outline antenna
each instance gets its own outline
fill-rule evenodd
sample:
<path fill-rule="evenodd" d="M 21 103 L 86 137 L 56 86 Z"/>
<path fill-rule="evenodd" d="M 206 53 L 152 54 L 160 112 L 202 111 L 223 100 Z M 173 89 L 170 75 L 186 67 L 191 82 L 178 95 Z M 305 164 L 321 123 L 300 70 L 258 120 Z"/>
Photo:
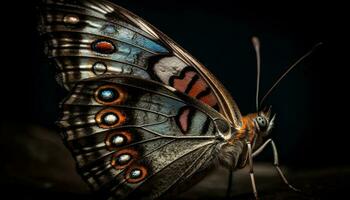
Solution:
<path fill-rule="evenodd" d="M 313 53 L 315 49 L 319 47 L 319 46 L 323 44 L 321 41 L 320 43 L 316 44 L 312 49 L 303 56 L 300 58 L 284 72 L 277 80 L 274 84 L 268 91 L 264 96 L 260 102 L 260 104 L 261 106 L 264 101 L 271 93 L 277 86 L 284 77 L 296 66 L 307 57 Z"/>
<path fill-rule="evenodd" d="M 256 53 L 257 69 L 256 89 L 256 110 L 258 113 L 259 109 L 259 98 L 260 80 L 260 73 L 261 65 L 260 48 L 260 43 L 258 38 L 254 36 L 253 38 L 252 36 L 252 41 L 254 48 L 254 49 Z"/>

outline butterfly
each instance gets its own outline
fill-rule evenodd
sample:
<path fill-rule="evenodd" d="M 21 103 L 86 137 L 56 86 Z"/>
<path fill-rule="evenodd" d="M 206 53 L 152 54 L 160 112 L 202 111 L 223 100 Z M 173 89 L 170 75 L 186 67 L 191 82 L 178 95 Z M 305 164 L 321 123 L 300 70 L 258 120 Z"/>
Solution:
<path fill-rule="evenodd" d="M 271 145 L 273 149 L 275 167 L 284 182 L 293 189 L 298 190 L 289 184 L 279 167 L 277 149 L 272 139 L 268 137 L 272 129 L 275 117 L 269 108 L 260 110 L 258 91 L 256 96 L 257 112 L 243 116 L 230 94 L 208 69 L 163 33 L 130 11 L 104 0 L 42 0 L 40 7 L 40 19 L 39 28 L 46 45 L 46 53 L 58 71 L 57 81 L 69 91 L 69 96 L 61 103 L 62 115 L 58 122 L 61 128 L 64 141 L 75 159 L 78 172 L 101 199 L 149 199 L 166 198 L 186 189 L 203 178 L 210 171 L 221 165 L 232 171 L 249 165 L 250 175 L 254 196 L 258 198 L 253 169 L 253 160 L 266 146 Z M 264 97 L 261 103 L 278 83 L 294 66 L 293 64 Z M 257 88 L 259 88 L 260 66 L 260 58 L 257 52 L 258 67 Z M 259 52 L 259 42 L 255 37 L 253 41 L 256 51 Z"/>

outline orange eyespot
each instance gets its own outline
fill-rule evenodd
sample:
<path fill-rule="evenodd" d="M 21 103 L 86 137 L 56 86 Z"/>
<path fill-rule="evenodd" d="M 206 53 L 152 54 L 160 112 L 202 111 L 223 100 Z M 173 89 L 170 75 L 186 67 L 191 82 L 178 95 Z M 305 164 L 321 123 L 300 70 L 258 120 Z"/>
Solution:
<path fill-rule="evenodd" d="M 92 48 L 92 50 L 98 52 L 98 53 L 107 54 L 113 54 L 116 50 L 116 48 L 114 44 L 110 41 L 106 40 L 97 40 L 95 41 L 91 44 Z"/>
<path fill-rule="evenodd" d="M 137 159 L 138 155 L 138 152 L 133 149 L 123 149 L 119 151 L 112 156 L 111 165 L 117 169 L 123 169 L 132 163 L 133 160 Z"/>
<path fill-rule="evenodd" d="M 137 183 L 143 180 L 147 177 L 148 173 L 148 171 L 146 167 L 141 165 L 134 165 L 136 166 L 131 166 L 126 172 L 125 178 L 128 183 Z"/>
<path fill-rule="evenodd" d="M 124 103 L 127 97 L 127 93 L 122 89 L 119 87 L 115 85 L 106 85 L 99 87 L 95 92 L 94 97 L 95 95 L 95 100 L 99 103 L 105 105 L 118 105 Z"/>
<path fill-rule="evenodd" d="M 109 134 L 108 134 L 105 140 L 105 143 L 109 149 L 118 148 L 126 145 L 131 143 L 133 139 L 133 134 L 127 131 L 115 131 L 117 132 L 113 132 Z"/>
<path fill-rule="evenodd" d="M 126 122 L 126 117 L 124 113 L 118 110 L 114 109 L 103 109 L 105 110 L 101 110 L 96 116 L 96 121 L 99 127 L 107 129 L 110 128 L 114 128 Z"/>

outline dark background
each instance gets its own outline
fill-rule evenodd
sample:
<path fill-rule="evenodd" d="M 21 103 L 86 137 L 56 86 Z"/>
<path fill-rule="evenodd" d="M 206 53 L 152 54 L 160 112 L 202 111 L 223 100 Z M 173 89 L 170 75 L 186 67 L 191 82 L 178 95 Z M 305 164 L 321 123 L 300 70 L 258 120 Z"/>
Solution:
<path fill-rule="evenodd" d="M 261 41 L 262 70 L 261 89 L 261 97 L 266 92 L 282 72 L 319 42 L 323 42 L 323 46 L 318 49 L 287 76 L 267 100 L 266 103 L 273 106 L 273 112 L 277 113 L 276 126 L 272 133 L 279 150 L 281 163 L 294 171 L 348 168 L 349 160 L 345 154 L 347 150 L 347 138 L 343 135 L 347 132 L 337 128 L 346 125 L 339 122 L 335 124 L 331 119 L 337 118 L 333 111 L 334 107 L 329 100 L 337 98 L 333 94 L 335 88 L 329 87 L 332 74 L 327 73 L 336 67 L 328 59 L 341 50 L 333 48 L 331 40 L 339 19 L 333 21 L 333 9 L 331 5 L 324 6 L 317 2 L 287 1 L 271 2 L 273 1 L 245 2 L 219 0 L 203 2 L 191 1 L 160 1 L 117 0 L 113 1 L 142 17 L 158 28 L 187 50 L 212 71 L 231 93 L 244 115 L 255 111 L 256 60 L 251 41 L 251 36 L 258 36 Z M 2 56 L 1 75 L 2 86 L 1 95 L 1 129 L 0 154 L 2 162 L 0 170 L 0 182 L 2 187 L 11 194 L 17 191 L 26 191 L 26 197 L 36 199 L 36 192 L 50 195 L 53 189 L 58 196 L 61 192 L 84 193 L 86 188 L 79 186 L 80 181 L 72 169 L 71 159 L 59 139 L 58 130 L 54 123 L 59 114 L 58 104 L 66 93 L 54 81 L 55 70 L 48 63 L 43 52 L 42 43 L 36 29 L 36 17 L 35 2 L 10 2 L 4 7 L 3 18 Z M 257 161 L 272 162 L 272 152 L 268 150 Z M 56 182 L 73 184 L 70 189 L 57 187 Z M 59 175 L 70 169 L 69 174 Z"/>

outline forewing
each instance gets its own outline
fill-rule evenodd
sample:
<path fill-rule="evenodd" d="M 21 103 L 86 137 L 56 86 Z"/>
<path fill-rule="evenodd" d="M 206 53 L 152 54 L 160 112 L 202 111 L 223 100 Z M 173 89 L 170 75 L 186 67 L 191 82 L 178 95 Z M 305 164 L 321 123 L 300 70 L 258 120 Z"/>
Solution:
<path fill-rule="evenodd" d="M 79 82 L 71 91 L 70 95 L 62 104 L 63 114 L 59 123 L 63 130 L 65 141 L 75 158 L 79 172 L 94 190 L 101 192 L 101 196 L 118 199 L 133 198 L 154 199 L 175 189 L 177 185 L 190 177 L 199 170 L 204 170 L 213 164 L 216 154 L 217 145 L 223 141 L 218 131 L 222 132 L 230 130 L 229 124 L 222 115 L 210 107 L 171 88 L 155 82 L 128 76 L 107 76 Z"/>
<path fill-rule="evenodd" d="M 48 56 L 53 59 L 59 71 L 58 80 L 68 89 L 72 88 L 77 81 L 105 74 L 125 74 L 146 79 L 151 79 L 173 87 L 179 91 L 199 100 L 220 112 L 237 127 L 241 126 L 241 114 L 233 99 L 219 81 L 199 62 L 164 34 L 139 17 L 128 11 L 105 0 L 44 0 L 41 9 L 41 19 L 40 30 L 46 40 Z"/>

